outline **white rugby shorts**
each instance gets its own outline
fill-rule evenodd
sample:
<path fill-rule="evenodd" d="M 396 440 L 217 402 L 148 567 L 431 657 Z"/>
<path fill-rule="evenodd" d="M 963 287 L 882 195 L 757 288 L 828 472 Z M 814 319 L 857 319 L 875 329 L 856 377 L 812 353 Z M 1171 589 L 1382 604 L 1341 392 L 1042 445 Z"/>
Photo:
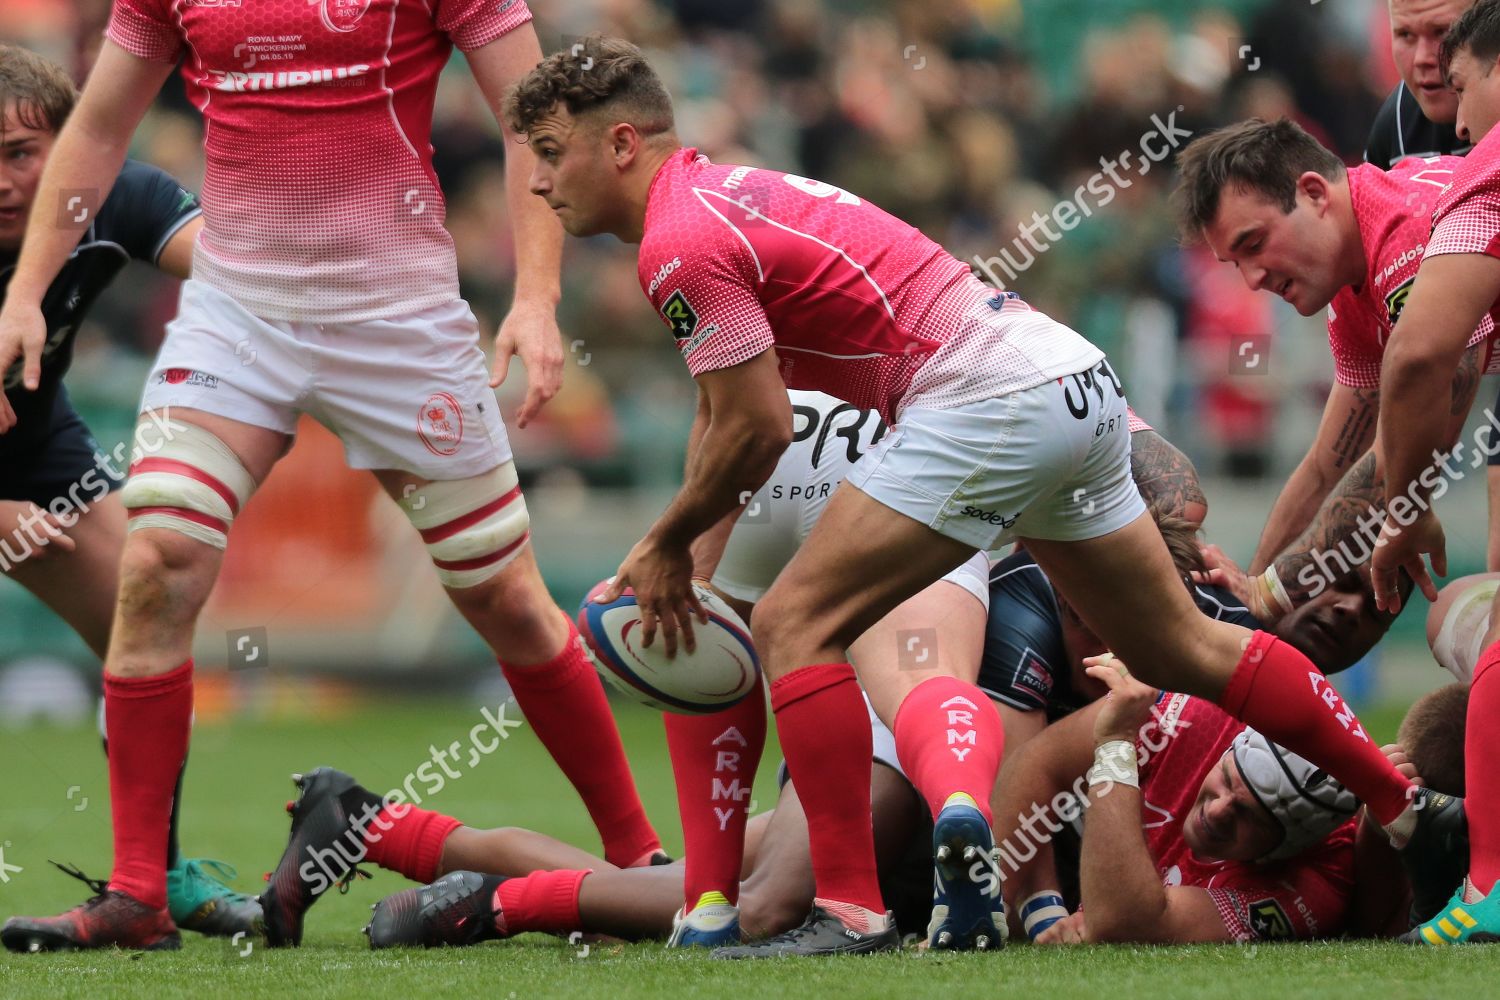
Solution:
<path fill-rule="evenodd" d="M 794 409 L 794 439 L 765 485 L 750 499 L 735 524 L 712 580 L 714 587 L 734 598 L 752 603 L 761 599 L 807 537 L 835 489 L 884 428 L 876 413 L 861 411 L 833 397 L 820 393 L 795 390 L 789 392 Z M 981 552 L 942 578 L 965 589 L 988 610 L 989 559 Z"/>
<path fill-rule="evenodd" d="M 1129 421 L 1125 396 L 1106 360 L 1084 371 L 983 401 L 939 409 L 922 407 L 921 396 L 914 397 L 898 416 L 897 424 L 849 471 L 847 481 L 877 501 L 945 535 L 982 551 L 997 548 L 1019 537 L 1071 541 L 1095 538 L 1126 526 L 1147 510 L 1131 475 Z"/>
<path fill-rule="evenodd" d="M 433 480 L 464 479 L 487 471 L 512 458 L 480 344 L 477 320 L 462 299 L 399 316 L 359 322 L 326 324 L 263 319 L 252 314 L 231 296 L 206 283 L 189 279 L 182 286 L 177 317 L 170 323 L 142 396 L 141 410 L 169 407 L 191 408 L 287 434 L 294 433 L 299 413 L 308 413 L 341 439 L 351 469 L 399 469 Z"/>

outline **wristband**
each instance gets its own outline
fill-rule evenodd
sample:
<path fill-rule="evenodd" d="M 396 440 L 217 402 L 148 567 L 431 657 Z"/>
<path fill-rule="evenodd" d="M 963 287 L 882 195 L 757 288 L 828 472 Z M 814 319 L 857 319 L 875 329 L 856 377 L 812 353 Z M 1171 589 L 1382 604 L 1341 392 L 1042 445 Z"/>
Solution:
<path fill-rule="evenodd" d="M 1094 764 L 1087 774 L 1089 785 L 1106 784 L 1123 784 L 1139 789 L 1136 747 L 1131 740 L 1111 740 L 1096 747 Z"/>
<path fill-rule="evenodd" d="M 1029 940 L 1033 940 L 1058 921 L 1068 916 L 1063 898 L 1057 890 L 1044 890 L 1028 897 L 1021 905 L 1019 910 L 1024 930 Z"/>
<path fill-rule="evenodd" d="M 1266 595 L 1279 613 L 1284 615 L 1291 612 L 1294 606 L 1291 598 L 1279 577 L 1273 561 L 1258 578 Z"/>

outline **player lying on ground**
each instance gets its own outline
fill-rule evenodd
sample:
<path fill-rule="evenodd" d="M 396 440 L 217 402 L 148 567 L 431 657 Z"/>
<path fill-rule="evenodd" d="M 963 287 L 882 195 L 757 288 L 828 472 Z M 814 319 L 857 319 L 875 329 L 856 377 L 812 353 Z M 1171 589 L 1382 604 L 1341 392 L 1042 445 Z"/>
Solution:
<path fill-rule="evenodd" d="M 1110 688 L 1110 695 L 1053 726 L 1006 762 L 995 807 L 1006 896 L 1021 914 L 1026 932 L 1040 943 L 1109 942 L 1179 942 L 1332 935 L 1339 932 L 1353 879 L 1355 799 L 1329 775 L 1274 745 L 1201 698 L 1161 693 L 1129 676 L 1121 662 L 1107 655 L 1090 659 L 1090 675 Z M 1050 834 L 1079 816 L 1079 797 L 1087 801 L 1080 861 L 1081 910 L 1066 915 L 1054 868 Z M 1140 762 L 1139 774 L 1121 762 Z"/>
<path fill-rule="evenodd" d="M 1375 747 L 1350 710 L 1303 655 L 1272 636 L 1203 617 L 1176 578 L 1171 559 L 1131 479 L 1124 393 L 1101 352 L 1073 331 L 977 281 L 967 267 L 909 226 L 833 185 L 757 167 L 713 164 L 677 139 L 670 98 L 637 48 L 616 39 L 594 39 L 542 61 L 507 97 L 505 117 L 534 153 L 530 185 L 575 236 L 607 233 L 638 244 L 640 284 L 668 325 L 701 389 L 684 488 L 619 569 L 614 589 L 633 586 L 649 639 L 659 628 L 669 651 L 701 612 L 692 593 L 693 541 L 737 509 L 768 478 L 791 435 L 784 385 L 820 390 L 881 414 L 893 427 L 837 490 L 807 542 L 760 603 L 750 626 L 768 678 L 782 746 L 808 815 L 818 900 L 804 927 L 759 945 L 717 952 L 724 957 L 874 951 L 897 946 L 876 880 L 868 796 L 869 737 L 854 672 L 844 657 L 849 643 L 898 604 L 974 554 L 1019 537 L 1091 629 L 1150 681 L 1213 699 L 1260 731 L 1326 767 L 1368 803 L 1396 841 L 1422 851 L 1420 831 L 1444 822 L 1445 813 L 1413 804 L 1421 795 Z M 960 947 L 994 937 L 992 883 L 969 877 L 967 862 L 993 849 L 985 798 L 1000 763 L 1003 737 L 998 717 L 974 712 L 970 751 L 960 761 L 947 745 L 951 699 L 984 703 L 974 686 L 945 676 L 929 680 L 904 698 L 895 729 L 902 762 L 934 814 L 937 892 L 949 915 L 932 939 Z"/>
<path fill-rule="evenodd" d="M 1384 480 L 1373 446 L 1381 405 L 1381 376 L 1391 332 L 1411 290 L 1428 232 L 1432 207 L 1462 158 L 1406 159 L 1388 172 L 1370 163 L 1349 168 L 1296 124 L 1286 119 L 1271 123 L 1253 120 L 1219 130 L 1190 143 L 1178 160 L 1181 177 L 1177 193 L 1185 236 L 1203 240 L 1220 259 L 1234 264 L 1249 287 L 1278 294 L 1306 317 L 1327 309 L 1329 341 L 1335 363 L 1334 380 L 1315 440 L 1288 481 L 1269 516 L 1250 566 L 1251 586 L 1240 593 L 1261 619 L 1290 611 L 1369 559 L 1377 534 L 1376 523 L 1383 508 Z M 1462 358 L 1450 380 L 1451 406 L 1439 413 L 1448 443 L 1459 434 L 1485 368 L 1489 322 L 1472 326 Z M 1500 372 L 1500 359 L 1491 359 L 1491 368 Z M 1476 451 L 1475 469 L 1485 461 Z"/>
<path fill-rule="evenodd" d="M 325 770 L 304 792 L 284 864 L 312 863 L 327 886 L 346 876 L 352 858 L 364 856 L 413 878 L 450 876 L 430 886 L 397 894 L 378 908 L 369 933 L 373 944 L 465 944 L 535 929 L 653 936 L 666 935 L 675 944 L 777 933 L 793 926 L 811 903 L 814 889 L 800 800 L 784 798 L 765 834 L 758 819 L 746 828 L 753 861 L 746 861 L 736 923 L 733 896 L 694 908 L 687 918 L 670 912 L 677 889 L 703 876 L 689 852 L 683 869 L 620 872 L 591 864 L 596 875 L 550 871 L 583 866 L 578 850 L 525 831 L 475 831 L 421 812 L 375 831 L 367 820 L 380 808 L 373 793 L 351 791 L 352 779 Z M 1038 694 L 1019 677 L 1036 677 L 1038 653 L 1059 664 L 1103 649 L 1096 639 L 1066 614 L 1037 566 L 1000 573 L 990 581 L 990 597 L 1004 610 L 985 624 L 983 558 L 978 556 L 891 613 L 850 648 L 851 660 L 862 674 L 884 680 L 872 666 L 895 657 L 904 671 L 922 669 L 898 638 L 926 632 L 922 647 L 933 658 L 924 669 L 973 678 L 977 662 L 980 689 Z M 793 441 L 765 486 L 740 515 L 718 557 L 712 585 L 747 616 L 817 523 L 835 484 L 884 432 L 879 418 L 819 393 L 792 391 Z M 892 711 L 889 682 L 870 691 L 872 737 L 877 765 L 872 779 L 873 817 L 883 891 L 893 902 L 900 928 L 923 928 L 930 920 L 930 820 L 911 784 L 900 780 L 894 738 L 874 710 Z M 738 781 L 723 775 L 696 796 L 680 795 L 685 828 L 719 829 L 723 807 L 742 795 Z M 1081 690 L 1060 677 L 1048 704 L 1031 711 L 1014 710 L 997 697 L 1012 747 L 1021 745 L 1051 717 L 1072 709 L 1067 693 Z M 1161 517 L 1183 580 L 1202 565 L 1192 528 L 1180 518 Z M 1190 583 L 1207 616 L 1244 615 L 1223 591 Z M 1163 491 L 1164 478 L 1147 474 L 1142 485 L 1167 502 L 1185 492 L 1182 481 Z M 1139 429 L 1134 436 L 1170 465 L 1170 443 Z M 528 881 L 453 874 L 467 865 L 480 875 L 512 877 L 542 871 Z"/>
<path fill-rule="evenodd" d="M 524 189 L 525 161 L 508 166 L 518 265 L 516 300 L 498 335 L 493 375 L 486 368 L 476 319 L 459 296 L 456 262 L 428 145 L 437 75 L 456 43 L 490 104 L 541 55 L 525 2 L 484 5 L 463 0 L 342 7 L 314 4 L 182 5 L 164 0 L 116 0 L 100 57 L 42 175 L 26 240 L 0 319 L 0 369 L 24 352 L 23 386 L 36 390 L 45 335 L 42 297 L 77 241 L 77 229 L 59 225 L 68 192 L 108 192 L 135 127 L 180 57 L 189 92 L 206 116 L 203 230 L 194 248 L 193 269 L 143 395 L 142 418 L 166 423 L 168 441 L 133 468 L 121 495 L 131 519 L 121 564 L 120 597 L 104 668 L 115 858 L 108 892 L 56 919 L 14 918 L 3 940 L 18 947 L 176 947 L 179 937 L 165 907 L 164 843 L 175 777 L 187 751 L 192 697 L 191 633 L 221 565 L 232 521 L 290 444 L 300 413 L 312 415 L 341 437 L 351 467 L 371 470 L 421 536 L 453 603 L 493 650 L 528 721 L 583 797 L 611 859 L 622 865 L 649 862 L 660 846 L 640 804 L 604 692 L 570 621 L 549 597 L 529 545 L 529 520 L 492 388 L 519 353 L 530 383 L 519 419 L 523 426 L 559 385 L 563 354 L 555 321 L 561 236 L 556 223 Z M 277 871 L 262 896 L 267 942 L 296 945 L 311 889 L 292 871 Z M 248 72 L 241 38 L 302 38 Z M 0 433 L 17 426 L 8 406 L 0 409 Z"/>
<path fill-rule="evenodd" d="M 1388 467 L 1384 490 L 1391 515 L 1384 525 L 1371 570 L 1377 595 L 1386 606 L 1399 607 L 1401 599 L 1392 583 L 1396 572 L 1403 569 L 1414 577 L 1430 600 L 1437 595 L 1422 556 L 1430 556 L 1433 572 L 1446 573 L 1445 540 L 1432 504 L 1448 487 L 1447 427 L 1429 411 L 1435 383 L 1448 381 L 1464 353 L 1468 328 L 1500 318 L 1500 129 L 1500 1 L 1481 0 L 1454 23 L 1444 41 L 1441 57 L 1446 77 L 1459 96 L 1457 131 L 1477 143 L 1437 202 L 1421 266 L 1390 343 L 1381 389 L 1384 407 L 1378 445 Z M 1473 675 L 1465 734 L 1471 868 L 1445 911 L 1413 932 L 1412 941 L 1431 944 L 1500 940 L 1500 895 L 1492 891 L 1500 870 L 1500 777 L 1490 764 L 1500 749 L 1500 672 L 1491 668 L 1500 660 L 1500 631 L 1492 627 Z"/>
<path fill-rule="evenodd" d="M 126 514 L 117 491 L 125 478 L 114 462 L 124 456 L 104 454 L 69 399 L 62 380 L 71 362 L 74 339 L 96 298 L 134 258 L 182 279 L 190 272 L 192 243 L 202 225 L 197 199 L 159 169 L 129 160 L 121 168 L 109 196 L 76 232 L 77 244 L 40 298 L 46 336 L 37 390 L 22 392 L 19 362 L 4 373 L 4 398 L 19 420 L 15 428 L 0 438 L 0 544 L 6 576 L 24 586 L 70 626 L 101 660 L 105 657 L 118 586 L 118 564 L 125 537 Z M 78 95 L 63 68 L 23 48 L 0 44 L 0 302 L 4 301 L 44 165 Z M 219 877 L 233 868 L 183 856 L 177 838 L 185 765 L 177 770 L 166 834 L 167 906 L 177 926 L 203 933 L 228 935 L 253 929 L 261 913 L 255 898 L 231 890 Z"/>

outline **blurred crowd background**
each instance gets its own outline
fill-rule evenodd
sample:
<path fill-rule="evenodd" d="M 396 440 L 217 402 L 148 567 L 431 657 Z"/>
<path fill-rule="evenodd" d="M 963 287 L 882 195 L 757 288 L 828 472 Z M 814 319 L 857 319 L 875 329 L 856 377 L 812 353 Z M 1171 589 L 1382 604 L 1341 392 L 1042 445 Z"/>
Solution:
<path fill-rule="evenodd" d="M 1141 140 L 1166 124 L 1195 132 L 1249 116 L 1292 117 L 1355 164 L 1379 104 L 1396 83 L 1385 0 L 891 0 L 534 0 L 532 10 L 546 52 L 594 30 L 626 36 L 645 47 L 677 100 L 680 136 L 717 160 L 770 165 L 841 185 L 906 219 L 987 275 L 1093 339 L 1113 357 L 1135 408 L 1193 457 L 1210 488 L 1209 536 L 1247 557 L 1277 489 L 1309 442 L 1332 375 L 1322 318 L 1302 319 L 1274 296 L 1248 292 L 1236 272 L 1201 249 L 1180 246 L 1168 202 L 1170 161 L 1146 167 Z M 639 290 L 633 249 L 603 238 L 568 243 L 560 318 L 570 358 L 565 387 L 538 424 L 512 436 L 529 491 L 543 569 L 565 607 L 615 564 L 677 482 L 694 392 L 671 340 Z M 256 623 L 277 634 L 340 637 L 302 648 L 331 663 L 368 663 L 370 645 L 329 622 L 371 621 L 380 625 L 379 659 L 410 664 L 413 652 L 447 649 L 460 661 L 483 649 L 447 616 L 425 560 L 365 478 L 340 473 L 339 447 L 309 430 L 255 519 L 243 518 L 204 642 L 224 659 L 223 630 Z M 503 192 L 504 141 L 457 53 L 442 78 L 433 137 L 465 294 L 487 329 L 497 326 L 510 299 L 515 257 Z M 175 308 L 175 284 L 141 268 L 111 291 L 82 335 L 69 389 L 104 442 L 126 437 L 149 356 Z M 3 0 L 0 33 L 86 72 L 108 15 L 109 0 Z M 195 189 L 202 181 L 201 122 L 175 77 L 138 133 L 133 155 L 161 166 Z M 62 628 L 43 627 L 40 607 L 10 586 L 0 593 L 0 656 L 50 644 L 77 656 Z M 1044 248 L 1021 254 L 1020 227 L 1086 188 L 1087 218 Z M 1466 511 L 1483 511 L 1478 479 L 1456 491 Z M 1477 568 L 1483 546 L 1450 553 L 1457 570 Z M 516 376 L 501 391 L 510 414 L 523 389 Z M 1118 181 L 1097 182 L 1106 160 L 1120 162 Z M 1419 631 L 1420 604 L 1403 624 Z"/>

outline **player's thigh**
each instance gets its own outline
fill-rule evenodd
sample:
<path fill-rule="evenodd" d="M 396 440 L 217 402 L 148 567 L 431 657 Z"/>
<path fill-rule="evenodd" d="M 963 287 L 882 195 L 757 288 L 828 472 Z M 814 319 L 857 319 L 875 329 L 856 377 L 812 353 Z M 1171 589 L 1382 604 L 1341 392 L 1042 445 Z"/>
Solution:
<path fill-rule="evenodd" d="M 336 432 L 344 446 L 348 465 L 353 469 L 402 470 L 435 481 L 455 481 L 479 475 L 510 461 L 512 452 L 493 389 L 489 385 L 489 369 L 479 343 L 478 323 L 464 300 L 457 300 L 412 313 L 355 323 L 328 325 L 309 347 L 319 375 L 305 403 L 306 412 Z"/>
<path fill-rule="evenodd" d="M 941 535 L 920 522 L 880 502 L 846 482 L 835 490 L 824 512 L 801 547 L 757 606 L 751 628 L 760 652 L 774 673 L 778 666 L 795 667 L 803 653 L 837 647 L 841 650 L 902 602 L 974 555 L 975 547 Z"/>
<path fill-rule="evenodd" d="M 904 601 L 863 634 L 849 648 L 849 657 L 875 710 L 887 725 L 893 725 L 897 710 L 908 693 L 922 682 L 937 676 L 952 676 L 972 683 L 976 678 L 983 649 L 987 606 L 970 590 L 946 576 Z M 973 558 L 984 560 L 982 553 Z"/>
<path fill-rule="evenodd" d="M 53 546 L 44 558 L 35 558 L 16 564 L 8 575 L 29 590 L 70 626 L 101 659 L 105 654 L 117 596 L 119 562 L 124 542 L 126 522 L 125 511 L 117 492 L 111 492 L 90 505 L 65 532 L 75 544 L 73 551 L 63 551 Z"/>
<path fill-rule="evenodd" d="M 1098 538 L 1064 541 L 1025 538 L 1026 546 L 1048 577 L 1091 629 L 1146 682 L 1176 691 L 1211 696 L 1223 689 L 1240 658 L 1250 630 L 1232 624 L 1214 621 L 1201 613 L 1182 582 L 1153 519 L 1144 511 L 1131 524 Z"/>

